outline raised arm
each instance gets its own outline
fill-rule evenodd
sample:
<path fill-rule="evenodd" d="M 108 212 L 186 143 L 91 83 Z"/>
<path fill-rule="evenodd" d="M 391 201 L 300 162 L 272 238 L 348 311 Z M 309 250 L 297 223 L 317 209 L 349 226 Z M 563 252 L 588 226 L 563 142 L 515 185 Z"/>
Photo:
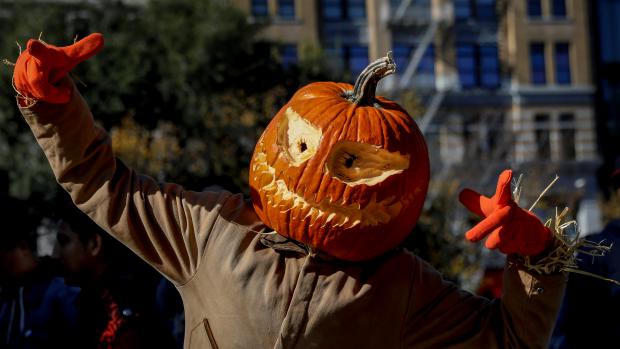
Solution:
<path fill-rule="evenodd" d="M 103 45 L 103 37 L 99 34 L 93 34 L 73 45 L 61 48 L 31 40 L 16 64 L 14 75 L 15 88 L 19 91 L 18 102 L 21 111 L 47 158 L 58 181 L 70 194 L 75 204 L 106 230 L 167 277 L 180 284 L 192 277 L 198 267 L 210 233 L 220 218 L 240 224 L 251 224 L 257 220 L 240 195 L 234 195 L 224 192 L 190 192 L 175 184 L 161 184 L 151 178 L 136 173 L 114 157 L 110 139 L 104 130 L 94 125 L 93 118 L 85 102 L 70 79 L 66 76 L 67 72 L 77 64 L 98 52 Z"/>

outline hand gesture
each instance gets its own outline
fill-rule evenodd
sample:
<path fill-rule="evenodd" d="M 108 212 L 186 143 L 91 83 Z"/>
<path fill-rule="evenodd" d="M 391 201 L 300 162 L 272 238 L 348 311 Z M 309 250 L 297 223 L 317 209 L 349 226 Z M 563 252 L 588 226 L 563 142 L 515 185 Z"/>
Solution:
<path fill-rule="evenodd" d="M 44 43 L 39 40 L 30 39 L 27 44 L 26 50 L 21 53 L 17 60 L 14 71 L 13 80 L 16 90 L 24 97 L 56 104 L 63 104 L 69 102 L 71 95 L 71 87 L 59 83 L 76 65 L 98 53 L 102 49 L 104 42 L 102 34 L 94 33 L 71 45 L 63 47 L 58 47 Z"/>
<path fill-rule="evenodd" d="M 506 170 L 499 176 L 496 192 L 490 199 L 470 189 L 465 189 L 460 193 L 459 200 L 466 208 L 484 219 L 466 233 L 466 239 L 473 242 L 479 241 L 489 236 L 484 245 L 490 249 L 498 249 L 502 252 L 508 254 L 516 253 L 527 256 L 537 255 L 544 251 L 551 242 L 553 237 L 551 230 L 543 225 L 541 221 L 533 214 L 519 207 L 512 199 L 510 185 L 512 177 L 512 170 Z"/>

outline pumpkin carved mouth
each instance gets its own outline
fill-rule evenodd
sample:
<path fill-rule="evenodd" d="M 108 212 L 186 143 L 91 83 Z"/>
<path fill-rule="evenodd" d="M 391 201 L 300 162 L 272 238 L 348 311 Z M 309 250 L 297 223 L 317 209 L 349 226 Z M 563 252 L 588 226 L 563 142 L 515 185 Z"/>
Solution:
<path fill-rule="evenodd" d="M 306 198 L 299 194 L 289 190 L 285 182 L 281 179 L 275 179 L 275 169 L 267 163 L 267 155 L 263 152 L 258 152 L 255 157 L 253 167 L 257 183 L 265 183 L 260 188 L 261 193 L 267 200 L 268 205 L 275 208 L 281 208 L 283 213 L 295 208 L 300 210 L 301 214 L 297 217 L 291 217 L 302 221 L 309 218 L 311 226 L 317 224 L 322 226 L 329 225 L 333 227 L 351 228 L 357 226 L 374 226 L 384 224 L 388 222 L 399 214 L 403 206 L 407 205 L 410 199 L 410 195 L 404 198 L 397 198 L 392 196 L 380 201 L 376 201 L 376 193 L 372 196 L 371 200 L 362 208 L 359 203 L 344 205 L 332 202 L 331 198 L 327 197 L 318 202 L 311 198 Z"/>

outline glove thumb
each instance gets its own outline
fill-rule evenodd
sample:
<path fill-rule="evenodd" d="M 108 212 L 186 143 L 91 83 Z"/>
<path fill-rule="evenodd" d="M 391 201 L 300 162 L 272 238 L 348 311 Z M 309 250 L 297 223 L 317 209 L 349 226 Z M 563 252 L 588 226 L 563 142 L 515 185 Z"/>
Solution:
<path fill-rule="evenodd" d="M 100 52 L 104 45 L 104 39 L 102 33 L 93 33 L 71 45 L 61 48 L 68 58 L 71 65 L 73 67 L 82 62 L 90 58 Z"/>

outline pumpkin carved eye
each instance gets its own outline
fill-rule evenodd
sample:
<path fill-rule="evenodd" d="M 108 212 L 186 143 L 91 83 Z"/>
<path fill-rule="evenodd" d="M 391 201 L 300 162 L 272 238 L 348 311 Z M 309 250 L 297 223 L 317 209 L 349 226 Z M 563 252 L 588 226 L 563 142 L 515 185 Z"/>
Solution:
<path fill-rule="evenodd" d="M 278 126 L 278 132 L 277 141 L 280 152 L 286 156 L 293 166 L 298 166 L 313 156 L 317 149 L 321 139 L 322 132 L 306 120 L 302 118 L 299 114 L 289 107 L 285 112 L 283 117 Z"/>
<path fill-rule="evenodd" d="M 338 141 L 333 147 L 328 157 L 326 164 L 326 169 L 332 176 L 349 185 L 356 185 L 360 184 L 373 185 L 382 182 L 388 177 L 401 172 L 409 167 L 409 157 L 396 152 L 390 152 L 377 146 L 364 143 L 349 141 Z"/>

